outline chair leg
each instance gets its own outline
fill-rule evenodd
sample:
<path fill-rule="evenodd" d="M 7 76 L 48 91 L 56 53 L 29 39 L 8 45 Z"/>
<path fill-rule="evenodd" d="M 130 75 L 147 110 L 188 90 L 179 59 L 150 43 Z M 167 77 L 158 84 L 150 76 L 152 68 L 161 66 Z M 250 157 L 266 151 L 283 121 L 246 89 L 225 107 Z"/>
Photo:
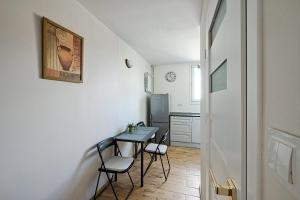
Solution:
<path fill-rule="evenodd" d="M 100 170 L 98 177 L 96 187 L 94 196 L 93 200 L 96 200 L 97 191 L 99 182 L 101 176 L 101 172 Z"/>
<path fill-rule="evenodd" d="M 127 172 L 131 182 L 132 186 L 132 187 L 129 193 L 127 194 L 126 199 L 127 200 L 131 194 L 134 188 L 134 184 L 129 172 L 130 171 Z"/>
<path fill-rule="evenodd" d="M 118 198 L 114 188 L 111 180 L 107 172 L 106 173 L 107 177 L 111 187 L 113 191 L 114 195 L 116 199 L 117 200 L 118 200 Z"/>
<path fill-rule="evenodd" d="M 112 183 L 113 182 L 117 182 L 117 180 L 115 180 L 115 175 L 116 177 L 115 173 L 114 173 L 111 178 Z"/>
<path fill-rule="evenodd" d="M 154 153 L 152 156 L 150 153 L 151 159 L 144 173 L 144 177 L 145 176 L 153 162 L 155 158 L 154 157 Z"/>
<path fill-rule="evenodd" d="M 169 176 L 170 170 L 171 168 L 170 163 L 167 152 L 166 151 L 166 155 L 168 163 L 169 169 L 168 168 L 167 178 Z"/>
<path fill-rule="evenodd" d="M 159 155 L 160 157 L 162 167 L 165 179 L 166 181 L 167 179 L 167 178 L 164 167 L 163 161 L 161 155 Z"/>
<path fill-rule="evenodd" d="M 131 183 L 134 188 L 134 184 L 131 176 L 130 175 L 129 171 L 127 172 L 131 182 Z"/>

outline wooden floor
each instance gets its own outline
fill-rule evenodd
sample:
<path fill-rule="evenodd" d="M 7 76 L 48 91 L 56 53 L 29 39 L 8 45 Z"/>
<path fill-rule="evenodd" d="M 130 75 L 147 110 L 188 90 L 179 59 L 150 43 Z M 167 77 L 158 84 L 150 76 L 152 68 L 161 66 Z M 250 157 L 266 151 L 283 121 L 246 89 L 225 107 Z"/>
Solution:
<path fill-rule="evenodd" d="M 161 164 L 159 159 L 153 163 L 146 176 L 144 179 L 144 187 L 140 188 L 140 158 L 136 159 L 135 163 L 130 172 L 132 176 L 135 186 L 135 188 L 129 199 L 130 200 L 199 200 L 200 194 L 199 190 L 200 182 L 200 149 L 177 147 L 169 147 L 169 157 L 171 165 L 171 171 L 168 180 L 165 182 L 162 169 Z M 130 181 L 127 174 L 122 174 L 118 176 L 118 181 L 114 183 L 119 199 L 124 200 L 131 186 Z M 100 196 L 98 196 L 97 200 L 111 200 L 115 199 L 112 191 L 110 187 L 107 187 Z M 145 169 L 148 164 L 150 156 L 148 154 L 144 154 L 145 160 Z M 164 162 L 166 167 L 168 162 Z M 165 156 L 162 160 L 166 161 Z"/>

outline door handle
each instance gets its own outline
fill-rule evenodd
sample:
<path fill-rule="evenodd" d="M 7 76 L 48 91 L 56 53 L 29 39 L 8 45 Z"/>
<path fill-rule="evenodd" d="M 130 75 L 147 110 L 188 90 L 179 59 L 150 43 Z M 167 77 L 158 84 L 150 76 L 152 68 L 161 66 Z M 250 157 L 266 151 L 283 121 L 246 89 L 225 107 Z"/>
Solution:
<path fill-rule="evenodd" d="M 209 172 L 211 180 L 215 194 L 223 196 L 227 196 L 231 197 L 232 200 L 237 200 L 237 190 L 236 185 L 232 179 L 231 178 L 227 179 L 225 184 L 223 185 L 218 184 L 218 183 L 214 175 L 214 174 L 210 168 L 209 171 Z"/>

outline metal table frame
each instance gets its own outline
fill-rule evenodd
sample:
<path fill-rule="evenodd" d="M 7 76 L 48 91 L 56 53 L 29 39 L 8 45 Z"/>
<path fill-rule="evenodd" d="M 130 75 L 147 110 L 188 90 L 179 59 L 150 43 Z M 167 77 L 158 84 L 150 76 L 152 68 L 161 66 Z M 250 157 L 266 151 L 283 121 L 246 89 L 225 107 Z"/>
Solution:
<path fill-rule="evenodd" d="M 140 172 L 141 178 L 141 187 L 143 187 L 144 183 L 144 144 L 150 139 L 152 135 L 156 133 L 159 129 L 158 127 L 137 127 L 137 131 L 136 129 L 135 131 L 130 133 L 126 131 L 121 133 L 118 135 L 114 137 L 114 138 L 116 142 L 120 141 L 125 142 L 140 143 L 141 145 L 141 174 Z M 115 156 L 117 153 L 117 149 L 115 146 Z M 115 174 L 115 182 L 117 179 L 117 174 Z"/>

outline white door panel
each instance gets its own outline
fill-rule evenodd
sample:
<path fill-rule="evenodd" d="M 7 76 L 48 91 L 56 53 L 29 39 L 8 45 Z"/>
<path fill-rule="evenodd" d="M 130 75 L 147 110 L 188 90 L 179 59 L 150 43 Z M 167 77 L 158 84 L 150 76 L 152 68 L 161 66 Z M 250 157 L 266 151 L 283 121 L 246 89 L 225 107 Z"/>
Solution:
<path fill-rule="evenodd" d="M 215 38 L 209 50 L 209 71 L 211 75 L 226 59 L 227 63 L 227 88 L 223 90 L 211 93 L 209 98 L 210 110 L 210 167 L 219 183 L 223 184 L 228 178 L 232 178 L 235 182 L 238 189 L 238 199 L 242 199 L 241 195 L 243 187 L 243 181 L 246 180 L 244 174 L 245 172 L 242 163 L 245 158 L 242 143 L 244 139 L 244 119 L 245 114 L 244 109 L 244 88 L 245 82 L 244 78 L 245 67 L 243 58 L 244 48 L 242 20 L 243 20 L 243 9 L 242 11 L 243 0 L 223 0 L 226 4 L 226 13 L 219 27 Z M 228 199 L 228 197 L 221 197 L 212 194 L 213 190 L 211 189 L 210 199 Z M 212 1 L 212 5 L 217 5 L 216 1 Z M 209 16 L 214 16 L 210 14 Z"/>
<path fill-rule="evenodd" d="M 210 167 L 216 177 L 218 182 L 221 183 L 225 183 L 228 177 L 228 173 L 229 175 L 230 173 L 228 170 L 230 169 L 229 164 L 226 160 L 226 158 L 223 151 L 222 150 L 218 145 L 217 143 L 212 140 L 211 145 L 211 167 Z"/>

